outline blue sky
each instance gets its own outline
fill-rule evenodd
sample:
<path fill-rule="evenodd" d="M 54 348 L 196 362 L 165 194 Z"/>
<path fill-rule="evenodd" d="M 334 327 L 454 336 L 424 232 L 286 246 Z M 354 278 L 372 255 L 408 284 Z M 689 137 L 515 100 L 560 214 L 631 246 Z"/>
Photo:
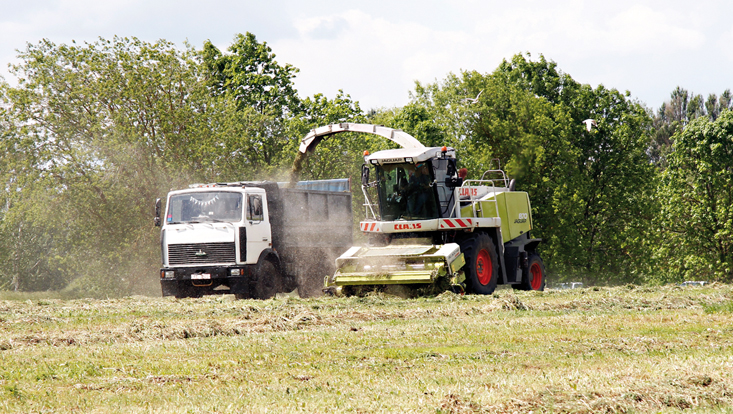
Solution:
<path fill-rule="evenodd" d="M 415 81 L 432 82 L 461 70 L 493 71 L 501 61 L 519 53 L 543 54 L 579 82 L 630 91 L 632 97 L 652 108 L 658 108 L 677 85 L 706 96 L 733 87 L 733 2 L 720 0 L 678 1 L 584 1 L 580 0 L 530 1 L 457 0 L 451 1 L 298 1 L 294 0 L 248 1 L 213 0 L 208 2 L 139 0 L 109 1 L 72 0 L 19 2 L 15 0 L 0 0 L 0 73 L 11 81 L 6 64 L 16 62 L 16 50 L 45 38 L 57 43 L 93 41 L 98 37 L 134 36 L 146 41 L 165 39 L 183 47 L 186 40 L 198 48 L 208 39 L 224 50 L 237 33 L 251 32 L 272 47 L 280 63 L 290 63 L 300 69 L 295 85 L 303 97 L 320 92 L 332 98 L 340 88 L 360 102 L 363 109 L 406 105 Z"/>

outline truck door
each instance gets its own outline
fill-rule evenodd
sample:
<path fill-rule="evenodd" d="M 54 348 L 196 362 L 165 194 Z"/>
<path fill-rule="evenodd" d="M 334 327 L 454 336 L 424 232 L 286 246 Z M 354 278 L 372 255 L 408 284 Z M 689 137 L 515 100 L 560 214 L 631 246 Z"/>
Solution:
<path fill-rule="evenodd" d="M 271 246 L 272 241 L 271 234 L 271 227 L 269 219 L 265 194 L 263 191 L 257 191 L 256 190 L 246 192 L 245 220 L 247 246 L 246 263 L 255 264 L 263 250 Z"/>

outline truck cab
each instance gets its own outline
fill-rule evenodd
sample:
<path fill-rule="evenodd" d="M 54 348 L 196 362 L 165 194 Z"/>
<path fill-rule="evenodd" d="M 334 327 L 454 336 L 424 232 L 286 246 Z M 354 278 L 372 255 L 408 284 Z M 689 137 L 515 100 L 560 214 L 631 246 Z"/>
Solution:
<path fill-rule="evenodd" d="M 265 189 L 254 187 L 236 187 L 213 185 L 192 185 L 190 189 L 174 191 L 168 194 L 161 234 L 162 263 L 161 276 L 163 295 L 186 296 L 199 296 L 213 293 L 217 290 L 245 294 L 250 290 L 248 284 L 262 258 L 272 247 L 272 233 Z"/>

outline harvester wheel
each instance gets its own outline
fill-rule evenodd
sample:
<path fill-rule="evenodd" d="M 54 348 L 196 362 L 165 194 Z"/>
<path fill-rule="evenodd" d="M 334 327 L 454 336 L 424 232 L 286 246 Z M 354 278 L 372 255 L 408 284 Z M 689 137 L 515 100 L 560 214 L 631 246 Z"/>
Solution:
<path fill-rule="evenodd" d="M 527 268 L 523 270 L 521 284 L 519 285 L 519 289 L 524 290 L 528 290 L 543 291 L 545 286 L 545 267 L 539 255 L 535 253 L 533 253 L 529 256 Z"/>
<path fill-rule="evenodd" d="M 278 292 L 281 281 L 281 276 L 276 266 L 270 260 L 264 260 L 257 269 L 256 273 L 254 291 L 254 297 L 257 299 L 268 299 L 273 297 Z"/>
<path fill-rule="evenodd" d="M 485 234 L 481 233 L 465 241 L 461 245 L 461 250 L 464 254 L 466 262 L 466 272 L 467 291 L 471 293 L 488 295 L 493 293 L 498 283 L 498 261 L 495 247 L 490 237 Z"/>

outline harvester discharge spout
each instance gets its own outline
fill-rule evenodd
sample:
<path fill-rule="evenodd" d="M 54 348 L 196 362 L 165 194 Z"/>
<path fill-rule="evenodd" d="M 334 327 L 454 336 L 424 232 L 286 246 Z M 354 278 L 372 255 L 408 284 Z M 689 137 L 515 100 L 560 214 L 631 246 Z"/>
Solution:
<path fill-rule="evenodd" d="M 318 144 L 323 140 L 331 136 L 339 133 L 350 132 L 367 133 L 381 136 L 390 140 L 398 144 L 404 148 L 424 148 L 424 146 L 416 139 L 403 131 L 378 125 L 353 123 L 340 123 L 323 126 L 312 130 L 301 140 L 298 152 L 294 161 L 291 173 L 291 183 L 293 184 L 298 181 L 302 164 L 307 157 L 308 153 L 313 152 Z"/>

